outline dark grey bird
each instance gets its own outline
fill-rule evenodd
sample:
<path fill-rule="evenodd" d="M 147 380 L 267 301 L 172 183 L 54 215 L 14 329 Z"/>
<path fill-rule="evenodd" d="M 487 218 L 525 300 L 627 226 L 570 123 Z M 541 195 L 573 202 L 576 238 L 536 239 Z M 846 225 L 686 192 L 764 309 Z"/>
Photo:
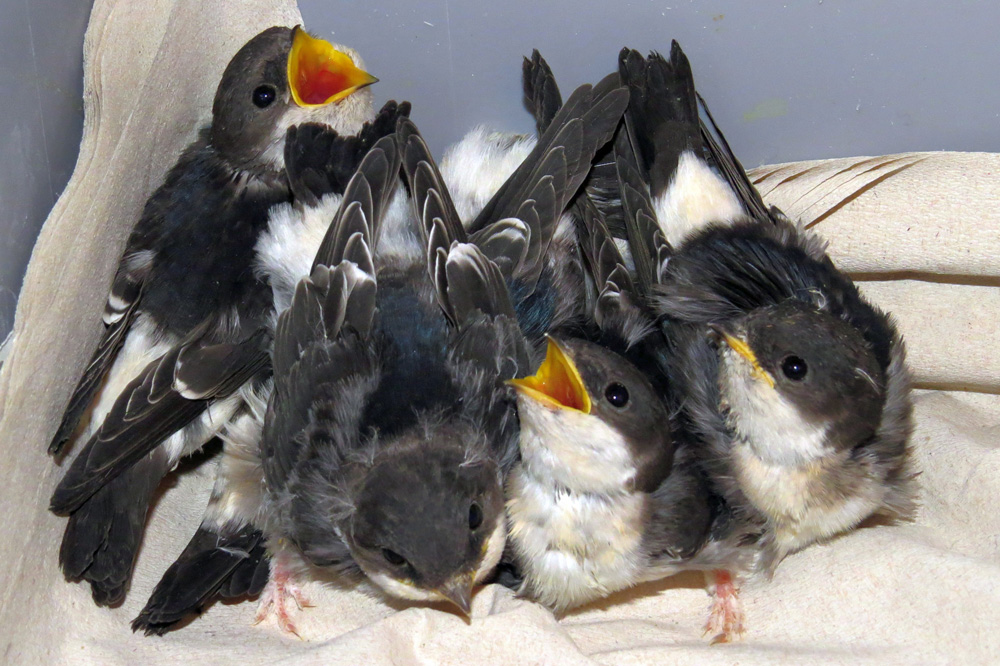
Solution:
<path fill-rule="evenodd" d="M 673 417 L 664 394 L 668 393 L 666 345 L 639 290 L 608 229 L 596 199 L 609 209 L 619 187 L 614 155 L 609 149 L 596 160 L 587 185 L 573 204 L 581 246 L 595 289 L 585 321 L 552 333 L 546 358 L 534 376 L 509 382 L 518 389 L 521 459 L 507 480 L 509 540 L 521 592 L 560 612 L 645 581 L 662 578 L 687 569 L 709 569 L 736 564 L 743 554 L 738 546 L 743 535 L 731 531 L 724 505 L 713 495 L 690 447 L 676 448 L 672 435 Z M 562 102 L 550 68 L 536 51 L 524 67 L 525 96 L 542 130 Z M 628 141 L 621 130 L 615 142 Z"/>
<path fill-rule="evenodd" d="M 142 630 L 147 634 L 165 634 L 218 598 L 257 596 L 267 581 L 270 563 L 261 529 L 265 499 L 259 453 L 262 422 L 270 390 L 270 362 L 265 369 L 239 390 L 244 406 L 220 434 L 224 444 L 213 490 L 202 523 L 190 543 L 165 573 L 132 625 L 134 630 Z M 342 135 L 324 125 L 308 124 L 289 128 L 285 149 L 285 170 L 295 201 L 270 209 L 268 227 L 256 245 L 255 269 L 274 295 L 274 318 L 288 306 L 297 278 L 308 275 L 312 258 L 341 201 L 346 184 L 375 139 L 394 132 L 398 117 L 409 114 L 410 104 L 389 101 L 359 135 Z"/>
<path fill-rule="evenodd" d="M 908 520 L 915 511 L 916 486 L 909 437 L 912 429 L 910 387 L 903 342 L 890 316 L 865 300 L 849 277 L 826 256 L 824 243 L 817 235 L 791 223 L 779 210 L 766 207 L 696 93 L 689 62 L 675 41 L 668 60 L 655 53 L 646 58 L 626 48 L 620 55 L 620 73 L 631 94 L 625 119 L 638 164 L 628 196 L 647 212 L 627 216 L 636 262 L 647 264 L 646 278 L 656 283 L 654 302 L 672 346 L 673 378 L 686 436 L 693 438 L 715 488 L 743 521 L 762 527 L 755 570 L 769 573 L 788 554 L 852 528 L 873 514 Z M 669 240 L 672 252 L 659 250 Z"/>
<path fill-rule="evenodd" d="M 49 450 L 57 454 L 78 430 L 83 415 L 90 410 L 89 427 L 79 434 L 88 440 L 53 494 L 51 510 L 70 516 L 59 557 L 66 578 L 88 580 L 97 604 L 116 604 L 125 594 L 152 493 L 178 460 L 224 430 L 244 407 L 240 388 L 266 371 L 270 336 L 266 328 L 273 308 L 268 287 L 254 272 L 254 247 L 267 224 L 269 208 L 290 200 L 294 194 L 285 173 L 285 139 L 290 126 L 316 120 L 345 135 L 365 135 L 365 123 L 373 118 L 370 92 L 363 88 L 376 80 L 360 69 L 360 59 L 351 51 L 311 38 L 300 28 L 273 27 L 257 35 L 238 51 L 226 68 L 216 92 L 211 124 L 200 132 L 148 201 L 129 239 L 104 312 L 105 334 L 74 393 Z"/>
<path fill-rule="evenodd" d="M 267 531 L 273 543 L 285 545 L 274 560 L 271 595 L 283 625 L 291 628 L 282 600 L 290 593 L 287 552 L 299 553 L 308 563 L 348 575 L 361 573 L 389 594 L 412 600 L 448 600 L 468 613 L 474 585 L 491 574 L 504 549 L 505 535 L 502 478 L 516 456 L 516 423 L 511 392 L 502 382 L 528 372 L 530 350 L 522 330 L 540 326 L 557 311 L 553 296 L 536 288 L 553 277 L 546 253 L 562 211 L 583 180 L 595 151 L 609 140 L 627 101 L 623 89 L 607 84 L 577 90 L 525 160 L 472 222 L 463 226 L 429 150 L 413 124 L 402 120 L 398 131 L 399 157 L 386 145 L 380 170 L 361 169 L 345 195 L 345 202 L 316 255 L 312 276 L 299 284 L 290 309 L 279 318 L 274 350 L 275 385 L 266 416 L 261 450 L 270 501 Z M 412 215 L 390 202 L 397 159 L 401 162 L 410 194 Z"/>

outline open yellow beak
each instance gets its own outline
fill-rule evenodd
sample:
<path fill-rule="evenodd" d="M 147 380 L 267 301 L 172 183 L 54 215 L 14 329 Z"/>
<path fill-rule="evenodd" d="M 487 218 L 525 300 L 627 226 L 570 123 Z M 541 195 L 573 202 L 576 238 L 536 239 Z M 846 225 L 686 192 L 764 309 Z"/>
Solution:
<path fill-rule="evenodd" d="M 775 382 L 772 376 L 760 366 L 759 362 L 747 343 L 743 340 L 727 333 L 721 333 L 727 345 L 747 361 L 752 367 L 753 375 L 764 381 L 773 389 L 775 386 Z"/>
<path fill-rule="evenodd" d="M 573 409 L 590 415 L 592 406 L 591 400 L 576 366 L 554 339 L 549 336 L 546 357 L 535 375 L 521 379 L 508 380 L 507 383 L 515 388 L 521 394 L 530 397 L 543 404 L 560 409 Z"/>
<path fill-rule="evenodd" d="M 335 49 L 328 41 L 311 37 L 300 25 L 293 30 L 293 42 L 287 65 L 287 77 L 294 101 L 298 106 L 309 108 L 323 106 L 345 98 L 362 88 L 379 80 L 356 66 L 348 55 Z"/>

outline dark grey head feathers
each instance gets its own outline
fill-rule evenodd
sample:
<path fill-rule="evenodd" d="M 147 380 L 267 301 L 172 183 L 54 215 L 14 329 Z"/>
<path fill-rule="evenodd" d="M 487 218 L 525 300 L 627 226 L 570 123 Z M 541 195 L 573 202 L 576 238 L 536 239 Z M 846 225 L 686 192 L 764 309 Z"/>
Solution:
<path fill-rule="evenodd" d="M 870 439 L 875 433 L 885 401 L 885 383 L 883 371 L 871 349 L 858 330 L 842 320 L 797 300 L 789 300 L 776 305 L 756 309 L 743 318 L 732 323 L 736 337 L 744 339 L 760 368 L 774 385 L 774 390 L 793 407 L 803 423 L 825 431 L 827 444 L 836 449 L 850 449 Z M 738 378 L 747 374 L 733 369 L 734 364 L 748 369 L 750 361 L 731 351 L 724 354 L 722 373 L 723 400 L 733 404 L 738 400 L 730 391 L 751 392 Z M 769 381 L 761 376 L 753 381 Z"/>
<path fill-rule="evenodd" d="M 384 457 L 370 469 L 358 494 L 346 537 L 356 559 L 369 576 L 380 573 L 424 589 L 441 590 L 456 576 L 466 574 L 472 581 L 476 576 L 475 568 L 482 560 L 488 539 L 502 520 L 503 499 L 498 466 L 489 458 L 467 460 L 464 450 L 454 447 L 421 446 L 415 438 L 412 446 Z M 439 433 L 441 441 L 458 438 L 464 433 Z"/>
<path fill-rule="evenodd" d="M 210 144 L 234 168 L 253 172 L 282 170 L 285 134 L 289 127 L 307 122 L 319 122 L 344 135 L 355 135 L 373 115 L 372 98 L 367 86 L 377 80 L 361 70 L 361 59 L 352 49 L 309 38 L 300 26 L 294 29 L 276 26 L 259 33 L 240 49 L 227 66 L 217 89 L 212 110 L 213 119 L 208 134 Z M 343 92 L 320 103 L 300 103 L 289 79 L 290 56 L 297 62 L 309 61 L 312 56 L 303 54 L 310 50 L 321 49 L 334 58 L 321 66 L 332 68 L 334 76 L 327 79 L 345 81 Z M 320 80 L 312 70 L 307 76 L 300 65 L 296 79 L 300 89 L 303 82 Z"/>
<path fill-rule="evenodd" d="M 281 118 L 287 112 L 292 101 L 287 78 L 287 63 L 292 44 L 292 28 L 274 26 L 264 31 L 245 44 L 234 56 L 226 68 L 216 92 L 212 110 L 213 118 L 210 134 L 210 143 L 236 166 L 248 167 L 260 160 L 262 149 L 270 143 Z"/>
<path fill-rule="evenodd" d="M 628 360 L 606 347 L 580 339 L 560 339 L 559 344 L 574 364 L 590 397 L 592 416 L 606 424 L 621 436 L 629 447 L 637 474 L 631 486 L 636 490 L 649 493 L 656 488 L 670 472 L 674 450 L 671 436 L 670 415 L 661 396 L 644 373 Z"/>

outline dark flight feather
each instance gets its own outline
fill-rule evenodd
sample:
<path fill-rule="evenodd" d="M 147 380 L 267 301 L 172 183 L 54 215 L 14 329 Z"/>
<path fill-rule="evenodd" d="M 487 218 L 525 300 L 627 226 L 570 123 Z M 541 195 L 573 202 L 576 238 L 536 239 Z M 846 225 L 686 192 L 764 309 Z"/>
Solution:
<path fill-rule="evenodd" d="M 175 628 L 195 610 L 200 610 L 217 597 L 228 598 L 258 595 L 267 581 L 268 566 L 262 532 L 251 526 L 245 526 L 233 534 L 219 534 L 201 527 L 178 558 L 163 575 L 145 606 L 132 623 L 132 631 L 142 631 L 147 635 L 161 635 Z"/>
<path fill-rule="evenodd" d="M 270 337 L 266 331 L 259 331 L 243 343 L 214 345 L 206 344 L 203 330 L 197 329 L 190 345 L 180 344 L 162 357 L 151 363 L 126 388 L 118 398 L 99 429 L 71 465 L 53 494 L 50 509 L 61 514 L 74 511 L 99 489 L 161 444 L 169 436 L 192 421 L 205 410 L 212 399 L 229 395 L 260 372 L 268 364 L 267 343 Z"/>

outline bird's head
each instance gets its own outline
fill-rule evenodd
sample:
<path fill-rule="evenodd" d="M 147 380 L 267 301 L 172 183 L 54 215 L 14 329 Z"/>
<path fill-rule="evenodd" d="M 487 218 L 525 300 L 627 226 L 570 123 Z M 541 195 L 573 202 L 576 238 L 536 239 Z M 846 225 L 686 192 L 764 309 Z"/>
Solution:
<path fill-rule="evenodd" d="M 646 376 L 629 360 L 607 348 L 584 340 L 549 338 L 545 359 L 534 376 L 508 381 L 518 392 L 518 413 L 522 428 L 521 445 L 524 464 L 545 463 L 566 487 L 582 491 L 598 491 L 624 488 L 651 491 L 670 473 L 674 450 L 669 413 L 661 395 Z"/>
<path fill-rule="evenodd" d="M 872 437 L 878 427 L 885 398 L 885 377 L 872 349 L 857 329 L 841 319 L 803 302 L 790 300 L 776 306 L 758 309 L 737 321 L 712 328 L 720 357 L 719 387 L 724 410 L 731 425 L 763 461 L 780 465 L 799 465 L 832 452 L 852 449 Z"/>
<path fill-rule="evenodd" d="M 431 437 L 414 437 L 413 442 L 402 442 L 380 457 L 367 473 L 354 502 L 355 507 L 346 539 L 354 559 L 369 578 L 389 594 L 405 599 L 450 601 L 468 615 L 473 588 L 493 571 L 504 549 L 506 535 L 501 475 L 498 466 L 487 457 L 469 456 L 462 446 L 450 446 L 448 440 L 463 435 L 445 427 L 435 430 L 432 426 L 427 433 Z"/>
<path fill-rule="evenodd" d="M 312 37 L 299 25 L 295 28 L 272 27 L 256 35 L 238 51 L 227 66 L 216 92 L 210 136 L 210 143 L 235 167 L 252 171 L 265 170 L 279 171 L 283 166 L 284 137 L 289 127 L 307 122 L 322 123 L 343 134 L 354 134 L 374 115 L 372 96 L 367 87 L 378 80 L 363 70 L 363 63 L 355 50 Z"/>

